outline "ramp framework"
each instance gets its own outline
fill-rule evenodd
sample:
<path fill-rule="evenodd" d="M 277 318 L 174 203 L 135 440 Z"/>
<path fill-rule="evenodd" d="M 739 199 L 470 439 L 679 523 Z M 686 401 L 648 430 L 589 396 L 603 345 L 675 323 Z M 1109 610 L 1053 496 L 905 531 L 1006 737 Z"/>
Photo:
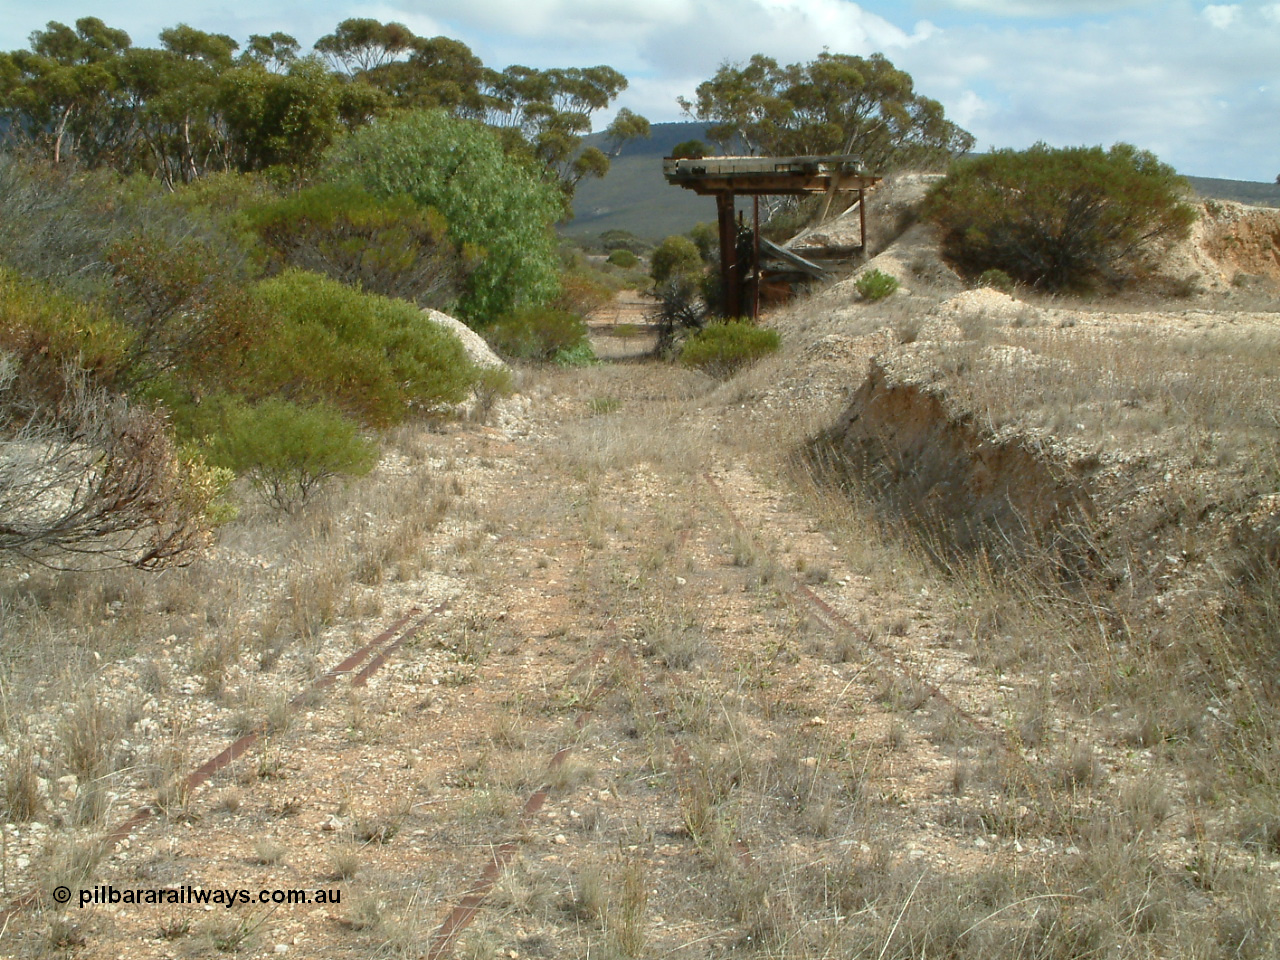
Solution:
<path fill-rule="evenodd" d="M 882 178 L 861 171 L 858 157 L 850 155 L 775 157 L 745 156 L 721 156 L 663 159 L 663 173 L 669 184 L 716 198 L 722 288 L 725 293 L 722 310 L 726 318 L 742 316 L 742 266 L 739 262 L 737 246 L 736 198 L 741 195 L 754 197 L 754 290 L 750 316 L 757 317 L 759 306 L 759 196 L 783 196 L 826 195 L 820 218 L 824 220 L 836 193 L 858 193 L 861 247 L 866 248 L 865 192 Z"/>

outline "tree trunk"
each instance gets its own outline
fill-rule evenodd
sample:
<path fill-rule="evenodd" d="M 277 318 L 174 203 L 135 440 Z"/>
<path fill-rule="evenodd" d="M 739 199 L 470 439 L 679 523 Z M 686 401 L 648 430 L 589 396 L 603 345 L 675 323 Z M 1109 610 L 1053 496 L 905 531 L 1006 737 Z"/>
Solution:
<path fill-rule="evenodd" d="M 64 111 L 58 125 L 55 136 L 54 149 L 54 165 L 61 163 L 61 148 L 64 135 L 70 116 L 74 109 L 73 105 L 68 105 Z"/>

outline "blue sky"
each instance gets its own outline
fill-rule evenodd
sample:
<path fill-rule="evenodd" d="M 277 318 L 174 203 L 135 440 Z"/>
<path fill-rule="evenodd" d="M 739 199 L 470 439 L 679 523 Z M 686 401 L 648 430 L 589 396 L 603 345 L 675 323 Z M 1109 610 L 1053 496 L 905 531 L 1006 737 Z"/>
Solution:
<path fill-rule="evenodd" d="M 468 43 L 491 67 L 519 63 L 542 67 L 610 63 L 632 80 L 620 102 L 656 121 L 683 119 L 674 98 L 688 95 L 724 61 L 740 61 L 759 51 L 785 62 L 808 61 L 823 49 L 864 55 L 879 51 L 913 75 L 918 91 L 943 102 L 948 114 L 977 137 L 979 149 L 1027 146 L 1039 140 L 1055 145 L 1135 143 L 1191 175 L 1270 181 L 1280 174 L 1280 0 L 1209 4 L 1200 0 L 814 0 L 410 0 L 292 3 L 277 0 L 191 0 L 183 5 L 142 0 L 120 7 L 63 0 L 36 3 L 0 0 L 0 50 L 24 47 L 31 31 L 54 19 L 70 24 L 79 16 L 97 16 L 128 31 L 137 45 L 154 45 L 160 29 L 182 22 L 245 40 L 249 34 L 284 30 L 308 46 L 347 16 L 403 21 L 421 35 L 449 35 Z"/>

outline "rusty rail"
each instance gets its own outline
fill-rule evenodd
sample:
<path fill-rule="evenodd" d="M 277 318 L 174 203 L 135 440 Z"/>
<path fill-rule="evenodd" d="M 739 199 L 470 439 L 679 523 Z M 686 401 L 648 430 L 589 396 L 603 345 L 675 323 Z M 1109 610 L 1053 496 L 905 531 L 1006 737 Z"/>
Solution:
<path fill-rule="evenodd" d="M 351 681 L 352 686 L 363 686 L 403 643 L 418 633 L 432 618 L 448 609 L 450 601 L 446 600 L 424 613 L 416 606 L 334 667 L 305 687 L 289 701 L 290 710 L 295 710 L 314 701 L 315 696 L 364 663 L 369 661 Z M 260 738 L 265 731 L 265 726 L 242 736 L 196 768 L 180 781 L 184 793 L 189 794 L 246 753 Z M 105 833 L 101 840 L 104 847 L 109 847 L 127 838 L 135 829 L 155 816 L 159 808 L 156 803 L 147 803 L 135 809 L 130 816 Z M 0 911 L 0 929 L 4 926 L 14 914 L 43 902 L 43 890 L 35 888 L 20 896 Z"/>
<path fill-rule="evenodd" d="M 891 647 L 879 642 L 864 630 L 860 629 L 814 591 L 807 584 L 792 582 L 793 593 L 805 600 L 816 613 L 818 622 L 831 634 L 843 631 L 852 637 L 880 662 L 882 666 L 905 677 L 925 690 L 929 696 L 966 723 L 977 733 L 994 739 L 1001 750 L 1008 751 L 1013 749 L 998 732 L 990 730 L 974 714 L 952 700 L 937 684 L 913 671 L 900 661 Z M 736 514 L 720 486 L 708 471 L 703 477 L 715 495 L 723 511 L 738 530 L 750 537 L 751 532 Z"/>

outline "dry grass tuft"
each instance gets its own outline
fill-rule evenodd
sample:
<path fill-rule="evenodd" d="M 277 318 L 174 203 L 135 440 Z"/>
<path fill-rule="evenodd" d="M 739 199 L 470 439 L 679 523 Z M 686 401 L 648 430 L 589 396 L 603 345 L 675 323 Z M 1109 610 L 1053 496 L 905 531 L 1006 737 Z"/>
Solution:
<path fill-rule="evenodd" d="M 610 939 L 624 957 L 643 957 L 647 941 L 648 877 L 646 865 L 641 857 L 635 856 L 626 860 L 622 867 L 613 902 L 609 915 L 617 920 L 610 926 Z"/>

